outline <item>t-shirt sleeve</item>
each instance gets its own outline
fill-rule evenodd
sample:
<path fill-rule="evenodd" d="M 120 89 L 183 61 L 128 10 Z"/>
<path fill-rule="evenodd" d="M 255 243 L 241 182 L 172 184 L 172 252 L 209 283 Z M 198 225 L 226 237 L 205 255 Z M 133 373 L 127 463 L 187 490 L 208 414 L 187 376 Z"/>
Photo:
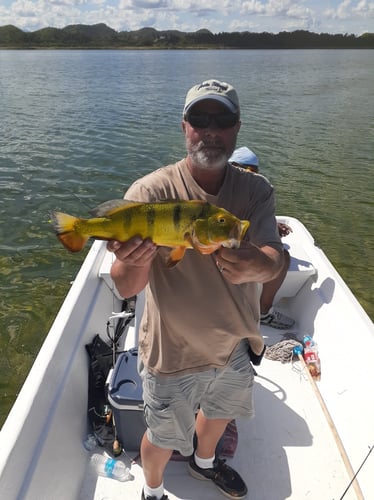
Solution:
<path fill-rule="evenodd" d="M 140 182 L 136 180 L 129 188 L 126 192 L 124 197 L 126 200 L 140 202 L 148 203 L 149 202 L 153 202 L 157 201 L 155 196 L 150 189 L 146 187 Z"/>

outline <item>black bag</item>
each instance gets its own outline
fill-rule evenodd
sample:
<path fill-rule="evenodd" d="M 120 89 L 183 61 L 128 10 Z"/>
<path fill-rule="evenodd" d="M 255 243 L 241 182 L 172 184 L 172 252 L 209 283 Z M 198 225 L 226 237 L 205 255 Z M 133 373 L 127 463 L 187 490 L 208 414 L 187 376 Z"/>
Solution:
<path fill-rule="evenodd" d="M 258 355 L 254 353 L 250 345 L 249 345 L 248 349 L 248 353 L 251 361 L 253 365 L 258 366 L 259 366 L 265 353 L 266 347 L 265 345 L 261 353 Z"/>
<path fill-rule="evenodd" d="M 91 343 L 85 346 L 89 359 L 88 396 L 88 404 L 87 411 L 89 424 L 98 444 L 106 449 L 106 451 L 113 456 L 119 455 L 122 449 L 121 445 L 117 441 L 115 426 L 113 421 L 111 408 L 108 402 L 106 382 L 110 371 L 114 364 L 119 341 L 135 314 L 135 297 L 123 300 L 122 307 L 122 311 L 132 313 L 125 318 L 120 318 L 112 335 L 111 332 L 110 322 L 107 323 L 107 334 L 110 344 L 107 343 L 101 339 L 100 335 L 96 334 Z"/>
<path fill-rule="evenodd" d="M 108 405 L 106 389 L 106 381 L 110 370 L 112 366 L 113 354 L 111 347 L 101 339 L 98 333 L 94 338 L 91 344 L 85 346 L 90 359 L 89 364 L 88 393 L 88 404 L 87 411 L 89 423 L 93 434 L 98 444 L 103 447 L 111 455 L 117 455 L 113 448 L 116 438 L 110 406 Z"/>

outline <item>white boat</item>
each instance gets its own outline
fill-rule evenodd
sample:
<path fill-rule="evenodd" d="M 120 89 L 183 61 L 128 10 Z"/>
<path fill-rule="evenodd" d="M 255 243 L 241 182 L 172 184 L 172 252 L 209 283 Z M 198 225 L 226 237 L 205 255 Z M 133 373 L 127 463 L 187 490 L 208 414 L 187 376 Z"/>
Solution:
<path fill-rule="evenodd" d="M 297 320 L 292 332 L 300 338 L 309 333 L 318 344 L 322 367 L 321 380 L 314 385 L 301 361 L 286 363 L 264 359 L 256 369 L 255 388 L 256 416 L 251 420 L 237 420 L 239 438 L 235 455 L 227 461 L 239 471 L 248 484 L 250 500 L 314 499 L 323 500 L 374 499 L 374 455 L 371 451 L 374 443 L 374 402 L 372 385 L 374 380 L 374 328 L 372 322 L 321 249 L 315 244 L 312 236 L 298 220 L 290 217 L 277 217 L 292 227 L 293 232 L 282 240 L 292 256 L 289 272 L 276 298 L 277 308 Z M 65 300 L 0 433 L 0 498 L 5 500 L 67 500 L 140 499 L 143 482 L 141 465 L 124 454 L 124 459 L 134 476 L 134 481 L 121 482 L 96 475 L 89 465 L 90 454 L 82 445 L 87 433 L 87 393 L 88 359 L 85 347 L 98 332 L 104 339 L 108 317 L 121 310 L 121 301 L 116 294 L 109 273 L 112 255 L 106 251 L 106 242 L 95 241 L 92 246 Z M 188 474 L 185 461 L 171 461 L 167 467 L 164 484 L 169 499 L 210 500 L 222 497 L 210 481 L 197 481 Z M 130 325 L 124 348 L 136 342 L 136 331 L 142 303 L 141 296 L 137 303 L 137 318 Z M 265 342 L 270 345 L 282 340 L 284 333 L 267 327 L 261 327 Z"/>

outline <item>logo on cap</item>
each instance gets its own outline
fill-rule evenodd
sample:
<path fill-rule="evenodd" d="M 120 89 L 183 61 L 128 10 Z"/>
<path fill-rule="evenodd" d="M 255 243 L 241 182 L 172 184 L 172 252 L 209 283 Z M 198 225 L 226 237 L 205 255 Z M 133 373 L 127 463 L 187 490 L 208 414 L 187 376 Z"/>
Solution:
<path fill-rule="evenodd" d="M 198 92 L 201 89 L 210 89 L 215 90 L 219 92 L 225 92 L 229 89 L 228 85 L 217 81 L 208 81 L 200 84 L 197 88 Z"/>

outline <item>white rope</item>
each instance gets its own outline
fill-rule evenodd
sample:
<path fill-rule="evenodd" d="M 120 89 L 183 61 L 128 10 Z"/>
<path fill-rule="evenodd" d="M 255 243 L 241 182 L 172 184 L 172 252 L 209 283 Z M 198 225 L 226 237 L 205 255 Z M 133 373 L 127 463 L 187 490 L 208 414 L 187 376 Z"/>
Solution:
<path fill-rule="evenodd" d="M 264 357 L 270 360 L 279 361 L 282 363 L 288 363 L 292 362 L 294 355 L 293 349 L 297 346 L 302 346 L 301 342 L 293 338 L 287 338 L 267 347 L 265 352 Z"/>

